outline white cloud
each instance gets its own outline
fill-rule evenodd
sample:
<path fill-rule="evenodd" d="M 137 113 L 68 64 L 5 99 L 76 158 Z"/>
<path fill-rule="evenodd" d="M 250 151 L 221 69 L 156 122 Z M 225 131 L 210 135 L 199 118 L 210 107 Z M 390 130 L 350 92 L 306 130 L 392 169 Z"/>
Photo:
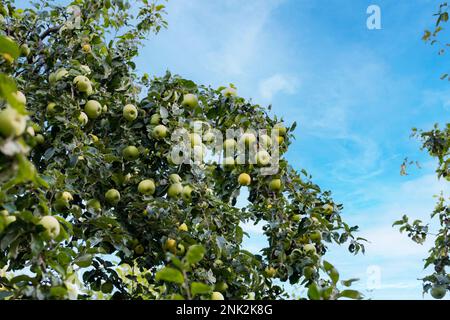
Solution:
<path fill-rule="evenodd" d="M 271 101 L 276 94 L 281 93 L 293 94 L 296 92 L 298 85 L 298 79 L 294 76 L 287 75 L 281 74 L 276 74 L 272 76 L 262 80 L 259 84 L 259 94 L 264 100 Z"/>

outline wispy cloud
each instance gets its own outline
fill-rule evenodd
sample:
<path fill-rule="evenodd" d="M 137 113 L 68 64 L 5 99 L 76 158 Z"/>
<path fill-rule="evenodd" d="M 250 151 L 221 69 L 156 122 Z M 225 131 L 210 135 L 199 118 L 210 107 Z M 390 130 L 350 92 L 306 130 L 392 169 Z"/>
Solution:
<path fill-rule="evenodd" d="M 279 93 L 285 93 L 290 95 L 295 93 L 299 85 L 299 81 L 296 76 L 281 74 L 276 74 L 260 81 L 259 86 L 259 93 L 263 100 L 271 102 L 275 95 Z"/>

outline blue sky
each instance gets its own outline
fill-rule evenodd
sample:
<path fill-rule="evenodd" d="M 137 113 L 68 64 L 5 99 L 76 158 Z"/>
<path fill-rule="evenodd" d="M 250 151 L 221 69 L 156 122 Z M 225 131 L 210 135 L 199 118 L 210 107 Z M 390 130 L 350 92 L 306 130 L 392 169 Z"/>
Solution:
<path fill-rule="evenodd" d="M 429 129 L 436 122 L 444 122 L 450 107 L 450 88 L 448 82 L 439 80 L 440 74 L 446 72 L 446 57 L 438 57 L 436 49 L 421 42 L 422 31 L 433 26 L 433 15 L 439 1 L 427 0 L 322 0 L 228 0 L 218 1 L 196 0 L 172 0 L 167 3 L 169 28 L 147 41 L 137 61 L 139 72 L 162 76 L 167 69 L 202 84 L 210 84 L 215 87 L 234 83 L 240 95 L 263 105 L 273 104 L 273 113 L 284 117 L 289 124 L 297 120 L 296 138 L 286 157 L 296 169 L 305 168 L 323 189 L 332 190 L 336 201 L 344 204 L 343 216 L 348 223 L 360 225 L 362 235 L 370 240 L 366 254 L 354 257 L 343 248 L 332 248 L 327 259 L 337 266 L 343 278 L 360 277 L 357 287 L 370 299 L 422 299 L 420 277 L 424 275 L 422 265 L 429 243 L 422 246 L 416 245 L 390 226 L 405 213 L 412 217 L 427 220 L 434 206 L 433 195 L 442 190 L 448 192 L 448 186 L 435 178 L 433 161 L 419 149 L 419 143 L 409 137 L 412 127 Z M 381 30 L 368 30 L 366 26 L 366 9 L 373 3 L 381 8 Z M 251 238 L 246 241 L 246 247 L 255 252 L 266 244 L 259 227 L 247 225 Z M 407 156 L 422 163 L 422 169 L 412 169 L 408 177 L 399 176 L 400 163 Z M 374 269 L 380 281 L 373 284 L 371 273 Z M 245 202 L 243 193 L 241 203 Z"/>
<path fill-rule="evenodd" d="M 433 160 L 419 150 L 419 143 L 409 137 L 412 127 L 429 128 L 436 122 L 443 122 L 450 106 L 450 92 L 448 83 L 438 79 L 445 70 L 446 57 L 438 57 L 436 50 L 421 41 L 423 30 L 432 27 L 436 1 L 429 0 L 399 1 L 330 0 L 324 1 L 302 0 L 203 1 L 199 0 L 174 1 L 167 4 L 169 28 L 148 41 L 137 63 L 141 72 L 162 75 L 167 69 L 200 83 L 216 86 L 234 83 L 240 95 L 264 105 L 273 104 L 273 114 L 282 115 L 288 122 L 297 121 L 296 139 L 286 156 L 297 169 L 306 168 L 322 188 L 332 190 L 336 200 L 344 204 L 343 215 L 348 222 L 361 226 L 361 235 L 371 240 L 365 255 L 354 257 L 342 249 L 333 247 L 328 258 L 338 267 L 343 278 L 361 277 L 358 287 L 370 299 L 422 299 L 420 277 L 424 275 L 422 268 L 428 245 L 416 245 L 390 226 L 405 213 L 415 218 L 427 219 L 434 205 L 433 195 L 449 187 L 435 179 Z M 368 30 L 366 26 L 366 9 L 371 3 L 381 7 L 382 30 Z M 252 236 L 245 245 L 255 252 L 266 243 L 258 227 L 246 226 Z M 412 169 L 408 177 L 399 176 L 400 164 L 405 156 L 421 162 L 423 169 Z M 380 282 L 371 281 L 378 273 Z"/>

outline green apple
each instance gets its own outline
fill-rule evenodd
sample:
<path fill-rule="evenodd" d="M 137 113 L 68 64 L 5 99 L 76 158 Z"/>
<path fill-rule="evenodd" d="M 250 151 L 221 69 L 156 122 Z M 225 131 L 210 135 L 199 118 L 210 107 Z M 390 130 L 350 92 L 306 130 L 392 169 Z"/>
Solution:
<path fill-rule="evenodd" d="M 4 221 L 5 227 L 8 227 L 9 225 L 17 220 L 16 217 L 17 216 L 6 216 L 8 217 L 4 217 Z"/>
<path fill-rule="evenodd" d="M 175 183 L 181 183 L 182 181 L 181 177 L 177 174 L 174 173 L 169 175 L 169 179 L 170 183 L 174 184 Z"/>
<path fill-rule="evenodd" d="M 105 113 L 107 113 L 108 109 L 107 105 L 104 105 L 102 108 L 102 112 Z"/>
<path fill-rule="evenodd" d="M 142 255 L 145 251 L 145 249 L 142 244 L 139 244 L 135 246 L 134 249 L 135 253 L 138 255 Z"/>
<path fill-rule="evenodd" d="M 300 214 L 296 214 L 292 216 L 292 220 L 296 222 L 300 221 L 301 220 L 301 216 Z"/>
<path fill-rule="evenodd" d="M 82 51 L 85 53 L 90 53 L 92 49 L 90 45 L 91 44 L 86 44 L 82 45 Z"/>
<path fill-rule="evenodd" d="M 0 111 L 0 134 L 4 137 L 19 136 L 23 134 L 26 128 L 26 117 L 20 114 L 17 110 L 10 107 L 6 107 L 6 108 Z"/>
<path fill-rule="evenodd" d="M 46 107 L 47 113 L 51 114 L 55 113 L 57 105 L 55 104 L 57 103 L 51 102 L 47 104 L 47 109 Z"/>
<path fill-rule="evenodd" d="M 44 235 L 47 239 L 54 239 L 59 235 L 60 231 L 60 225 L 58 221 L 55 217 L 51 216 L 45 216 L 40 219 L 40 220 L 38 224 L 44 227 L 45 228 Z"/>
<path fill-rule="evenodd" d="M 235 163 L 235 161 L 233 157 L 226 157 L 224 158 L 223 159 L 223 166 L 228 169 L 230 169 L 234 167 Z"/>
<path fill-rule="evenodd" d="M 242 186 L 247 186 L 251 184 L 251 178 L 249 174 L 245 173 L 241 173 L 238 178 L 238 183 Z"/>
<path fill-rule="evenodd" d="M 226 96 L 227 97 L 235 96 L 237 95 L 237 91 L 236 89 L 231 87 L 228 87 L 226 88 L 221 91 L 222 95 Z"/>
<path fill-rule="evenodd" d="M 236 147 L 237 143 L 235 139 L 226 139 L 223 144 L 223 147 L 225 151 L 229 150 L 229 151 L 233 152 Z"/>
<path fill-rule="evenodd" d="M 183 187 L 181 183 L 174 183 L 169 186 L 167 193 L 169 197 L 174 198 L 178 197 L 183 191 Z"/>
<path fill-rule="evenodd" d="M 26 57 L 28 57 L 31 52 L 31 51 L 27 44 L 26 45 L 25 43 L 20 46 L 20 52 L 21 56 Z"/>
<path fill-rule="evenodd" d="M 262 134 L 264 135 L 259 136 L 259 142 L 260 146 L 266 149 L 270 147 L 272 143 L 271 137 L 265 134 Z"/>
<path fill-rule="evenodd" d="M 90 81 L 86 76 L 81 75 L 74 77 L 73 84 L 77 86 L 78 91 L 87 93 L 91 91 L 92 91 L 92 85 Z"/>
<path fill-rule="evenodd" d="M 184 200 L 189 201 L 191 199 L 193 190 L 191 186 L 187 185 L 183 187 L 182 194 L 183 199 L 186 199 Z"/>
<path fill-rule="evenodd" d="M 69 73 L 65 68 L 62 68 L 58 69 L 55 73 L 55 82 L 58 82 L 59 81 L 68 75 Z"/>
<path fill-rule="evenodd" d="M 159 124 L 161 119 L 161 117 L 159 113 L 156 113 L 152 115 L 150 120 L 150 124 L 155 125 Z"/>
<path fill-rule="evenodd" d="M 107 202 L 111 204 L 115 204 L 119 202 L 120 200 L 120 193 L 118 190 L 114 189 L 109 189 L 105 194 L 105 198 Z"/>
<path fill-rule="evenodd" d="M 87 207 L 93 209 L 95 211 L 100 211 L 101 209 L 101 204 L 99 200 L 97 199 L 92 199 L 87 202 Z"/>
<path fill-rule="evenodd" d="M 158 139 L 163 139 L 167 136 L 168 132 L 168 130 L 166 126 L 162 125 L 158 125 L 154 127 L 153 132 L 153 136 Z"/>
<path fill-rule="evenodd" d="M 140 153 L 137 147 L 133 146 L 127 146 L 127 147 L 123 149 L 122 154 L 125 160 L 130 160 L 128 161 L 135 160 L 139 157 Z"/>
<path fill-rule="evenodd" d="M 73 201 L 73 197 L 71 193 L 67 191 L 63 191 L 65 192 L 59 193 L 56 195 L 56 199 L 66 201 L 64 202 L 68 202 Z"/>
<path fill-rule="evenodd" d="M 182 223 L 178 228 L 179 231 L 187 232 L 188 230 L 188 225 L 187 227 L 186 223 Z"/>
<path fill-rule="evenodd" d="M 325 214 L 330 215 L 333 213 L 334 209 L 334 207 L 330 204 L 325 204 L 323 207 Z"/>
<path fill-rule="evenodd" d="M 38 134 L 35 136 L 35 140 L 37 144 L 43 144 L 45 141 L 45 139 L 43 135 L 42 134 Z"/>
<path fill-rule="evenodd" d="M 316 247 L 312 244 L 306 244 L 303 246 L 303 250 L 304 250 L 306 254 L 312 253 L 315 254 L 316 252 Z"/>
<path fill-rule="evenodd" d="M 130 122 L 134 121 L 137 117 L 138 116 L 138 112 L 137 108 L 133 105 L 132 104 L 128 104 L 124 106 L 123 111 L 123 116 L 126 120 Z"/>
<path fill-rule="evenodd" d="M 209 131 L 207 131 L 203 136 L 203 140 L 206 144 L 210 144 L 214 142 L 215 140 L 215 136 L 213 132 Z"/>
<path fill-rule="evenodd" d="M 214 289 L 219 292 L 225 292 L 228 288 L 228 284 L 226 282 L 222 281 L 216 283 Z"/>
<path fill-rule="evenodd" d="M 250 133 L 244 133 L 240 138 L 240 142 L 246 144 L 244 145 L 248 146 L 256 142 L 256 138 L 254 134 Z"/>
<path fill-rule="evenodd" d="M 204 145 L 195 145 L 192 150 L 193 152 L 193 159 L 197 161 L 197 160 L 202 161 L 205 155 L 206 150 Z"/>
<path fill-rule="evenodd" d="M 25 105 L 27 100 L 26 99 L 25 95 L 20 91 L 17 91 L 12 93 L 12 97 L 15 99 L 18 104 Z"/>
<path fill-rule="evenodd" d="M 213 291 L 215 292 L 212 292 L 211 296 L 211 300 L 225 300 L 223 295 L 221 295 L 223 294 L 217 291 Z"/>
<path fill-rule="evenodd" d="M 14 59 L 11 55 L 7 53 L 3 53 L 2 55 L 4 59 L 8 64 L 8 65 L 12 65 L 14 63 Z"/>
<path fill-rule="evenodd" d="M 256 155 L 256 161 L 258 165 L 262 166 L 266 166 L 270 163 L 271 157 L 269 153 L 265 150 L 260 150 Z"/>
<path fill-rule="evenodd" d="M 108 294 L 112 292 L 114 288 L 113 284 L 110 282 L 106 282 L 101 285 L 101 289 L 102 293 Z"/>
<path fill-rule="evenodd" d="M 275 268 L 271 267 L 267 267 L 265 270 L 265 273 L 268 278 L 273 278 L 276 274 L 277 270 Z"/>
<path fill-rule="evenodd" d="M 185 94 L 183 97 L 182 105 L 191 108 L 195 108 L 198 104 L 198 99 L 196 95 L 192 94 Z"/>
<path fill-rule="evenodd" d="M 273 129 L 276 135 L 277 134 L 279 136 L 283 136 L 285 135 L 287 130 L 286 129 L 282 123 L 278 123 L 274 125 Z"/>
<path fill-rule="evenodd" d="M 192 147 L 200 145 L 202 145 L 202 140 L 201 136 L 197 133 L 190 133 L 189 138 L 190 136 L 190 142 Z"/>
<path fill-rule="evenodd" d="M 281 179 L 272 179 L 269 183 L 269 189 L 276 192 L 280 191 L 282 186 Z"/>
<path fill-rule="evenodd" d="M 430 292 L 432 297 L 435 299 L 440 299 L 444 298 L 446 294 L 446 290 L 445 286 L 436 285 L 432 287 L 431 292 Z"/>
<path fill-rule="evenodd" d="M 99 117 L 101 115 L 102 111 L 102 107 L 100 103 L 98 101 L 94 100 L 89 100 L 85 105 L 84 110 L 87 115 L 90 119 L 95 119 Z"/>
<path fill-rule="evenodd" d="M 284 141 L 284 137 L 282 136 L 277 136 L 277 139 L 276 137 L 278 145 L 281 145 Z"/>
<path fill-rule="evenodd" d="M 320 242 L 322 239 L 322 235 L 319 231 L 315 231 L 310 234 L 310 239 L 315 242 Z"/>
<path fill-rule="evenodd" d="M 153 195 L 155 191 L 156 187 L 154 181 L 151 179 L 147 179 L 142 181 L 141 181 L 138 186 L 138 191 L 143 194 L 148 195 Z"/>
<path fill-rule="evenodd" d="M 87 124 L 89 120 L 88 115 L 84 112 L 80 112 L 79 117 L 78 115 L 78 120 L 81 125 L 82 126 L 88 125 Z"/>
<path fill-rule="evenodd" d="M 49 75 L 48 82 L 52 85 L 56 83 L 56 74 L 54 73 L 50 73 Z"/>
<path fill-rule="evenodd" d="M 303 268 L 303 274 L 305 278 L 309 280 L 310 279 L 314 276 L 315 272 L 315 269 L 309 266 Z"/>

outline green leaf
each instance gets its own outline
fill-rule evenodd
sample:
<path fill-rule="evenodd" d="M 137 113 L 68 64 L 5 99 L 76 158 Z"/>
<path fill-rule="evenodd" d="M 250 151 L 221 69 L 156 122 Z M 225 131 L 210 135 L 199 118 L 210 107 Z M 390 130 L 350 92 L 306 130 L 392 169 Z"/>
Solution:
<path fill-rule="evenodd" d="M 321 296 L 320 290 L 316 283 L 312 283 L 308 288 L 308 290 L 307 294 L 309 298 L 309 299 L 314 300 L 320 300 Z"/>
<path fill-rule="evenodd" d="M 0 36 L 0 53 L 5 53 L 10 55 L 14 58 L 18 58 L 20 54 L 20 51 L 18 46 L 14 41 L 9 38 L 5 36 Z"/>
<path fill-rule="evenodd" d="M 190 246 L 186 254 L 186 257 L 185 257 L 188 263 L 193 264 L 194 264 L 202 260 L 204 256 L 205 252 L 205 250 L 203 246 L 199 245 L 194 245 Z"/>
<path fill-rule="evenodd" d="M 184 281 L 184 277 L 182 273 L 178 270 L 173 268 L 168 267 L 164 267 L 164 268 L 160 270 L 157 272 L 155 277 L 157 281 L 161 281 L 160 280 L 169 282 L 173 282 L 178 284 L 182 284 Z"/>
<path fill-rule="evenodd" d="M 212 290 L 213 289 L 209 286 L 203 283 L 197 282 L 192 282 L 191 285 L 191 292 L 193 297 L 194 297 L 199 294 L 206 294 L 211 292 Z"/>
<path fill-rule="evenodd" d="M 343 286 L 348 287 L 349 287 L 354 283 L 352 282 L 356 282 L 360 280 L 359 278 L 353 278 L 346 280 L 342 280 L 341 282 Z"/>
<path fill-rule="evenodd" d="M 344 297 L 352 299 L 362 299 L 362 296 L 360 292 L 355 290 L 343 290 L 339 295 L 340 297 Z"/>

